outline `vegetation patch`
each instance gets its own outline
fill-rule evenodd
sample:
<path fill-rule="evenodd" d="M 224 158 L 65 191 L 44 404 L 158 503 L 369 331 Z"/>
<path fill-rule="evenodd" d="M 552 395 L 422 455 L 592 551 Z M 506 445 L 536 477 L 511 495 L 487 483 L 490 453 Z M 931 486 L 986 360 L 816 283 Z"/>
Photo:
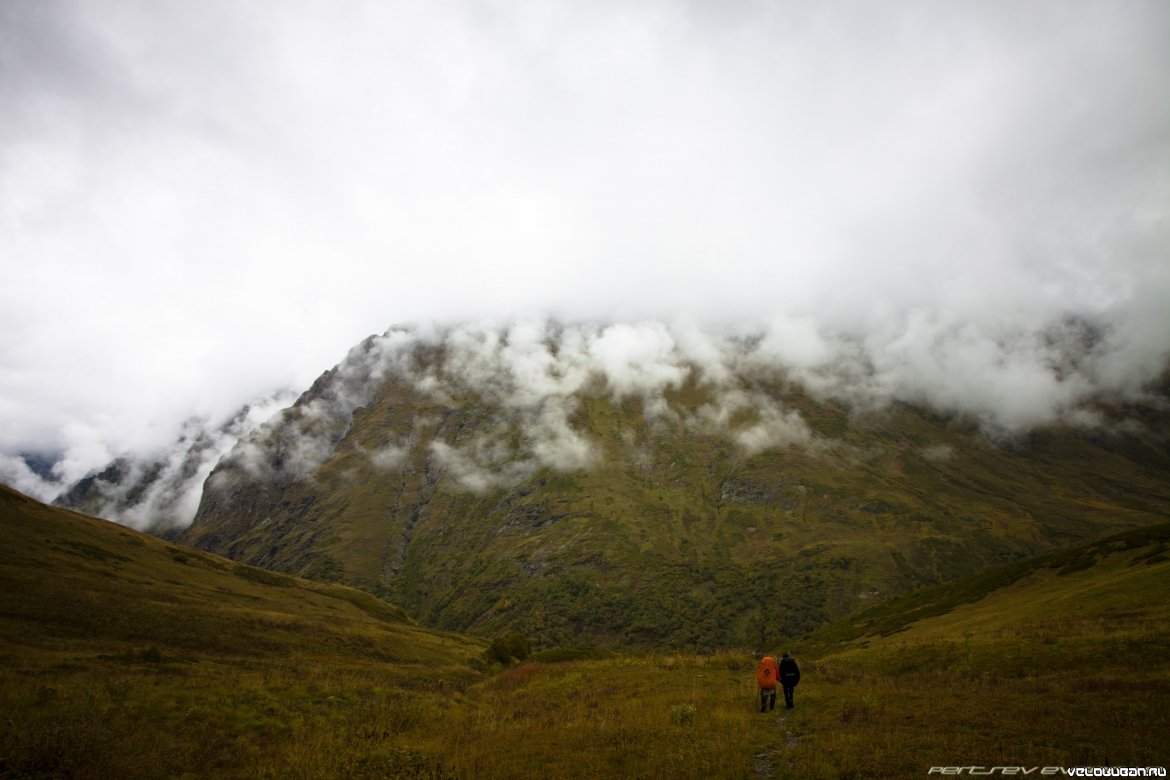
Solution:
<path fill-rule="evenodd" d="M 165 659 L 160 650 L 153 645 L 141 650 L 128 649 L 122 653 L 115 655 L 99 655 L 98 658 L 102 660 L 107 660 L 130 664 L 160 664 L 171 659 Z"/>
<path fill-rule="evenodd" d="M 251 566 L 240 564 L 236 564 L 232 569 L 232 573 L 236 576 L 249 581 L 273 587 L 293 587 L 296 583 L 293 578 L 282 574 Z"/>
<path fill-rule="evenodd" d="M 119 554 L 83 541 L 75 539 L 60 541 L 60 548 L 71 554 L 97 561 L 106 562 L 122 562 L 130 560 L 127 556 Z"/>

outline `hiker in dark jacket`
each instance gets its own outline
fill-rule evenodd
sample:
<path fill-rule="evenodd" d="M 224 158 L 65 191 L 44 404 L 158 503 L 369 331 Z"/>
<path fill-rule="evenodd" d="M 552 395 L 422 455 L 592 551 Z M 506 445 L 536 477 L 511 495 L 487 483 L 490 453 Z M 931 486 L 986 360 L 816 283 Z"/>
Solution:
<path fill-rule="evenodd" d="M 795 659 L 784 651 L 779 663 L 779 680 L 784 692 L 786 708 L 791 710 L 794 706 L 793 697 L 795 688 L 800 679 L 800 671 Z"/>

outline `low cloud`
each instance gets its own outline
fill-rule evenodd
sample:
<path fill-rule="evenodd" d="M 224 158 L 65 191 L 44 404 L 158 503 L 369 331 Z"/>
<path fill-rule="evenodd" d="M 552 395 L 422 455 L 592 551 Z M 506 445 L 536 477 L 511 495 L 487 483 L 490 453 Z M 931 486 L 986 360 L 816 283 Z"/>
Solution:
<path fill-rule="evenodd" d="M 219 461 L 240 442 L 262 427 L 293 400 L 291 394 L 284 393 L 257 400 L 244 407 L 228 421 L 216 426 L 206 419 L 192 418 L 185 423 L 176 442 L 162 452 L 142 454 L 125 453 L 102 464 L 101 470 L 87 473 L 76 479 L 41 480 L 30 485 L 33 495 L 45 501 L 56 500 L 62 504 L 140 529 L 166 530 L 188 525 L 195 516 L 206 480 Z"/>
<path fill-rule="evenodd" d="M 405 462 L 409 454 L 409 446 L 390 443 L 374 451 L 367 453 L 371 464 L 377 471 L 386 472 L 396 470 Z"/>
<path fill-rule="evenodd" d="M 280 481 L 308 476 L 330 456 L 349 429 L 355 408 L 368 403 L 384 382 L 399 383 L 443 406 L 481 405 L 498 415 L 492 427 L 469 441 L 437 440 L 427 444 L 431 457 L 463 488 L 477 493 L 513 484 L 543 468 L 566 473 L 589 470 L 600 462 L 602 447 L 573 422 L 582 400 L 591 396 L 638 401 L 649 424 L 683 425 L 701 433 L 725 438 L 748 457 L 772 450 L 818 444 L 801 413 L 784 405 L 784 383 L 793 383 L 817 398 L 840 402 L 860 411 L 877 411 L 895 402 L 909 402 L 974 423 L 992 437 L 1011 436 L 1045 424 L 1100 425 L 1093 404 L 1117 391 L 1100 370 L 1110 351 L 1109 335 L 1084 322 L 1064 319 L 1032 331 L 987 328 L 915 312 L 899 324 L 858 336 L 823 330 L 810 320 L 777 318 L 766 331 L 745 332 L 660 323 L 568 324 L 529 319 L 506 324 L 467 324 L 449 328 L 401 326 L 365 341 L 275 425 L 264 428 L 242 442 L 231 455 L 252 477 Z M 394 468 L 406 458 L 406 445 L 392 442 L 369 457 L 376 468 Z M 690 382 L 709 399 L 694 408 L 669 399 Z M 1135 384 L 1127 397 L 1141 398 L 1142 387 Z"/>
<path fill-rule="evenodd" d="M 456 484 L 472 493 L 481 494 L 493 489 L 510 487 L 524 480 L 531 474 L 533 464 L 529 460 L 517 459 L 505 443 L 488 437 L 481 437 L 469 445 L 457 448 L 440 441 L 431 442 L 428 450 L 440 468 L 447 471 Z"/>
<path fill-rule="evenodd" d="M 537 418 L 528 430 L 532 438 L 531 448 L 536 461 L 542 465 L 558 472 L 570 472 L 588 469 L 598 461 L 599 457 L 595 446 L 588 438 L 572 428 L 570 418 L 578 403 L 577 398 L 548 398 L 541 406 Z"/>
<path fill-rule="evenodd" d="M 778 401 L 759 391 L 748 392 L 734 386 L 719 388 L 714 402 L 699 407 L 692 423 L 709 433 L 724 436 L 736 444 L 745 455 L 752 456 L 764 451 L 811 443 L 812 432 L 798 412 L 784 409 Z"/>
<path fill-rule="evenodd" d="M 58 495 L 61 490 L 61 486 L 46 479 L 32 470 L 24 458 L 0 454 L 0 482 L 41 501 L 49 502 Z"/>
<path fill-rule="evenodd" d="M 167 452 L 191 416 L 218 421 L 275 387 L 305 388 L 356 340 L 395 321 L 439 324 L 395 331 L 379 340 L 381 360 L 294 421 L 296 436 L 238 456 L 256 472 L 291 479 L 313 473 L 375 379 L 420 367 L 415 349 L 445 344 L 447 368 L 411 379 L 438 399 L 456 374 L 522 415 L 538 462 L 584 469 L 590 448 L 535 410 L 588 391 L 641 401 L 649 416 L 670 420 L 669 391 L 691 381 L 715 392 L 749 369 L 786 377 L 818 397 L 874 408 L 903 399 L 972 419 L 996 436 L 1065 420 L 1087 425 L 1094 397 L 1139 398 L 1170 358 L 1170 89 L 1170 6 L 1160 0 L 1092 4 L 1070 14 L 1064 2 L 744 3 L 434 3 L 419 0 L 359 5 L 290 0 L 260 17 L 246 3 L 158 0 L 129 13 L 114 3 L 46 0 L 0 4 L 0 397 L 0 474 L 45 496 L 126 454 L 141 459 Z M 757 435 L 729 429 L 747 449 L 801 440 L 789 410 L 777 406 Z"/>
<path fill-rule="evenodd" d="M 589 342 L 589 351 L 593 364 L 617 397 L 629 395 L 658 396 L 669 388 L 678 389 L 686 379 L 690 369 L 680 363 L 680 355 L 670 332 L 662 323 L 644 322 L 636 325 L 614 324 L 593 335 Z"/>
<path fill-rule="evenodd" d="M 1034 330 L 990 329 L 921 312 L 906 317 L 900 325 L 857 336 L 823 329 L 807 319 L 777 318 L 763 331 L 702 328 L 692 323 L 566 324 L 540 318 L 501 324 L 398 326 L 355 347 L 290 407 L 288 394 L 254 407 L 218 432 L 195 422 L 175 446 L 154 459 L 115 459 L 110 478 L 97 474 L 85 495 L 100 514 L 134 526 L 187 524 L 194 515 L 203 479 L 218 465 L 214 485 L 242 478 L 282 485 L 313 477 L 351 430 L 357 410 L 373 402 L 388 387 L 408 390 L 451 410 L 477 406 L 488 415 L 486 423 L 431 439 L 439 418 L 419 418 L 408 436 L 362 451 L 372 468 L 383 473 L 398 470 L 419 450 L 457 488 L 479 494 L 517 484 L 543 468 L 560 473 L 584 472 L 601 465 L 607 443 L 594 440 L 578 415 L 590 397 L 640 405 L 647 426 L 679 426 L 732 443 L 744 458 L 791 447 L 816 448 L 825 445 L 784 397 L 794 386 L 821 400 L 832 400 L 864 413 L 878 411 L 894 402 L 908 402 L 979 425 L 991 437 L 1012 436 L 1051 423 L 1095 428 L 1104 424 L 1095 406 L 1102 400 L 1144 398 L 1143 383 L 1128 384 L 1120 391 L 1108 368 L 1115 342 L 1111 331 L 1067 317 Z M 50 482 L 19 459 L 0 460 L 0 476 L 35 496 L 48 496 Z M 922 451 L 929 460 L 953 458 L 951 447 L 941 445 Z M 64 459 L 52 473 L 65 473 L 72 465 Z M 1152 370 L 1136 375 L 1147 382 L 1157 375 Z"/>
<path fill-rule="evenodd" d="M 922 448 L 920 453 L 925 460 L 936 462 L 944 462 L 953 459 L 956 455 L 956 451 L 952 446 L 944 444 L 936 444 Z"/>

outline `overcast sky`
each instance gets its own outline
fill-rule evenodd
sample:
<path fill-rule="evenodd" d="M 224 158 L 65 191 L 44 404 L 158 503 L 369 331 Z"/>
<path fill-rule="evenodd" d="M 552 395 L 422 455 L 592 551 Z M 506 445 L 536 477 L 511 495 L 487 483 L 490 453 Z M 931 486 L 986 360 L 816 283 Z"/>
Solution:
<path fill-rule="evenodd" d="M 870 336 L 880 351 L 929 322 L 998 339 L 1040 331 L 1070 313 L 1108 328 L 1118 384 L 1156 375 L 1170 343 L 1170 3 L 1150 2 L 892 2 L 391 0 L 380 2 L 189 0 L 0 0 L 0 453 L 83 451 L 89 459 L 162 444 L 191 413 L 221 417 L 252 397 L 280 386 L 303 389 L 361 339 L 398 322 L 504 319 L 518 315 L 595 321 L 684 320 L 707 327 L 777 328 L 794 356 L 829 332 Z"/>

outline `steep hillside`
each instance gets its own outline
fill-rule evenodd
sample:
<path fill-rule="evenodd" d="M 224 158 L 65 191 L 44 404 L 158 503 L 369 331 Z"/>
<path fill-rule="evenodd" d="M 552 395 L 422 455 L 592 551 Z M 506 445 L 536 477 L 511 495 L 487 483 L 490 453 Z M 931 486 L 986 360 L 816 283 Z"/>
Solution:
<path fill-rule="evenodd" d="M 844 620 L 822 628 L 802 640 L 807 650 L 823 655 L 848 653 L 859 648 L 896 646 L 944 638 L 950 640 L 977 637 L 977 643 L 991 643 L 1007 634 L 1043 636 L 1050 645 L 1062 634 L 1084 638 L 1089 635 L 1113 635 L 1122 631 L 1131 638 L 1137 633 L 1164 636 L 1170 627 L 1170 523 L 1162 523 L 1112 535 L 1092 543 L 990 569 L 959 581 L 921 590 L 860 611 Z M 1091 665 L 1084 659 L 1064 658 L 1062 664 L 1072 667 Z"/>
<path fill-rule="evenodd" d="M 336 584 L 306 581 L 237 563 L 187 547 L 178 546 L 102 520 L 43 505 L 8 488 L 0 487 L 0 532 L 5 540 L 0 553 L 0 654 L 7 668 L 19 668 L 30 653 L 67 662 L 80 656 L 131 654 L 149 647 L 154 654 L 192 662 L 205 658 L 248 657 L 272 653 L 326 653 L 358 660 L 455 667 L 481 652 L 479 644 L 418 627 L 398 608 L 363 591 Z"/>
<path fill-rule="evenodd" d="M 127 777 L 392 776 L 424 760 L 401 743 L 401 736 L 478 677 L 483 644 L 473 639 L 419 628 L 398 609 L 365 592 L 334 584 L 308 582 L 239 564 L 191 548 L 174 545 L 110 523 L 41 504 L 7 488 L 0 489 L 0 708 L 5 713 L 0 735 L 0 777 Z"/>
<path fill-rule="evenodd" d="M 794 644 L 811 673 L 801 685 L 803 713 L 789 724 L 802 749 L 776 753 L 806 763 L 799 776 L 913 776 L 933 766 L 1007 766 L 1168 767 L 1170 746 L 1164 738 L 1170 723 L 1170 523 L 1111 536 L 1096 543 L 990 570 L 971 578 L 892 601 L 816 632 L 808 641 Z"/>
<path fill-rule="evenodd" d="M 358 584 L 393 599 L 428 624 L 489 634 L 517 628 L 541 643 L 696 647 L 768 645 L 778 636 L 800 634 L 865 603 L 1170 516 L 1170 455 L 1167 414 L 1156 404 L 1075 409 L 1078 427 L 1059 420 L 1024 432 L 893 401 L 877 407 L 839 393 L 816 393 L 761 357 L 751 342 L 687 351 L 670 341 L 615 345 L 612 329 L 595 333 L 391 332 L 363 343 L 270 425 L 242 442 L 214 470 L 186 542 L 250 564 L 310 577 Z"/>

